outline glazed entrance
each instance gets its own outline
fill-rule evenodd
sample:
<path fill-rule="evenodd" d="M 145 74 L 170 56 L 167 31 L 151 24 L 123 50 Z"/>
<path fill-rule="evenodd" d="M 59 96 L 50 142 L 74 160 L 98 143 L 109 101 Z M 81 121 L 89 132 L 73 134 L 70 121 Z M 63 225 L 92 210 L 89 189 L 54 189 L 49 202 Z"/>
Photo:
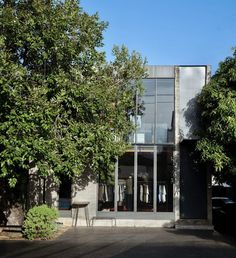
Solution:
<path fill-rule="evenodd" d="M 151 149 L 137 148 L 133 151 L 125 153 L 118 161 L 117 168 L 114 175 L 114 182 L 109 184 L 99 183 L 98 196 L 98 211 L 109 212 L 115 211 L 122 212 L 173 212 L 173 148 L 170 146 L 159 146 Z"/>

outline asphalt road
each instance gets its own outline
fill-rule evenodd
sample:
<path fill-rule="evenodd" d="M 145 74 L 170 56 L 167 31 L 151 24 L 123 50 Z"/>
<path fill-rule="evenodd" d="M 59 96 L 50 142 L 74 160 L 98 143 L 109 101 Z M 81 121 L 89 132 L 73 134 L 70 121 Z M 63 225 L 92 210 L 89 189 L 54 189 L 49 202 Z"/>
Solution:
<path fill-rule="evenodd" d="M 155 228 L 71 228 L 55 240 L 49 241 L 27 241 L 23 240 L 15 241 L 4 240 L 0 241 L 0 258 L 78 258 L 76 257 L 90 258 L 110 257 L 117 258 L 126 257 L 143 258 L 153 257 L 162 258 L 182 258 L 189 257 L 193 258 L 197 257 L 206 258 L 236 258 L 236 238 L 223 236 L 216 232 L 194 230 L 182 230 Z"/>

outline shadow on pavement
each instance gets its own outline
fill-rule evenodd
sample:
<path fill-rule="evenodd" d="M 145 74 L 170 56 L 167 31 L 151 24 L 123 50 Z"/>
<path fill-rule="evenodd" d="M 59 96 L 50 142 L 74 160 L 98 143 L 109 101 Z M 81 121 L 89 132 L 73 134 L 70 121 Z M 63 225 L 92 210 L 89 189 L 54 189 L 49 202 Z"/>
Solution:
<path fill-rule="evenodd" d="M 235 258 L 236 250 L 236 243 L 235 239 L 228 238 L 214 231 L 168 229 L 158 228 L 71 228 L 57 239 L 52 241 L 0 241 L 0 257 L 7 258 L 76 258 L 80 257 L 87 258 L 120 258 L 124 257 L 145 258 L 150 258 L 154 257 L 161 258 L 166 258 L 170 257 L 179 258 L 189 257 L 218 258 Z"/>

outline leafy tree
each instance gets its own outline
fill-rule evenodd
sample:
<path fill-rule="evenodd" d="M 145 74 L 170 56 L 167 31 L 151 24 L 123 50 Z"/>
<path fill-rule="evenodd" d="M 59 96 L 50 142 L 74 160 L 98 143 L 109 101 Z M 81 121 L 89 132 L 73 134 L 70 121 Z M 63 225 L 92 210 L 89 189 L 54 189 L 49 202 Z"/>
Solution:
<path fill-rule="evenodd" d="M 229 179 L 232 175 L 236 175 L 236 157 L 235 153 L 236 145 L 236 51 L 235 49 L 232 57 L 227 57 L 224 61 L 220 63 L 219 67 L 212 79 L 204 88 L 199 98 L 199 102 L 202 108 L 201 116 L 203 128 L 202 135 L 202 139 L 197 143 L 197 148 L 201 153 L 201 157 L 203 161 L 207 162 L 213 166 L 215 173 L 219 180 L 223 181 Z"/>
<path fill-rule="evenodd" d="M 11 186 L 15 185 L 22 172 L 37 166 L 39 176 L 57 176 L 63 173 L 72 177 L 88 171 L 95 175 L 99 173 L 104 180 L 108 180 L 111 174 L 115 158 L 123 153 L 127 146 L 126 137 L 132 131 L 133 126 L 129 120 L 129 116 L 135 105 L 134 95 L 140 85 L 141 78 L 145 75 L 144 62 L 138 53 L 134 52 L 130 54 L 125 47 L 113 47 L 114 60 L 110 62 L 106 61 L 105 53 L 101 51 L 103 36 L 102 34 L 108 23 L 100 21 L 98 14 L 90 15 L 84 12 L 76 0 L 55 1 L 51 0 L 0 0 L 0 98 L 1 105 L 0 120 L 0 155 L 1 169 L 0 176 L 8 179 Z"/>

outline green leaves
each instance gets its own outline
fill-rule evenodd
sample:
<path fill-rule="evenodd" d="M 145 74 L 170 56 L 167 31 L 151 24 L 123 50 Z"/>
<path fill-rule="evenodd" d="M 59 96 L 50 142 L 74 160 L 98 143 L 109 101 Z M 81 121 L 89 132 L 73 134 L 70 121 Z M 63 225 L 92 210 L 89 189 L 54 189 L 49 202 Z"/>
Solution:
<path fill-rule="evenodd" d="M 0 46 L 2 50 L 0 54 L 0 100 L 1 104 L 0 121 L 0 159 L 2 167 L 1 176 L 9 178 L 11 187 L 15 184 L 19 176 L 18 168 L 28 170 L 33 166 L 37 167 L 39 174 L 44 176 L 65 173 L 72 177 L 88 171 L 96 176 L 99 172 L 103 178 L 109 178 L 113 172 L 114 162 L 117 156 L 123 153 L 127 145 L 125 140 L 127 136 L 133 129 L 133 125 L 129 122 L 127 114 L 135 107 L 134 96 L 137 89 L 141 89 L 140 81 L 145 75 L 144 62 L 139 54 L 135 52 L 131 53 L 124 47 L 114 47 L 114 60 L 110 63 L 106 63 L 105 54 L 98 49 L 103 45 L 103 31 L 106 27 L 107 23 L 100 21 L 97 14 L 91 16 L 84 12 L 76 0 L 60 1 L 19 0 L 11 4 L 4 0 L 0 5 L 1 11 L 0 24 Z"/>
<path fill-rule="evenodd" d="M 44 240 L 52 238 L 55 234 L 57 229 L 56 226 L 56 219 L 57 219 L 59 215 L 57 210 L 53 208 L 48 207 L 47 205 L 39 205 L 41 206 L 36 206 L 32 208 L 27 212 L 26 217 L 23 224 L 23 232 L 24 237 L 30 240 L 39 239 Z"/>
<path fill-rule="evenodd" d="M 198 142 L 197 146 L 197 150 L 201 152 L 201 156 L 203 161 L 206 162 L 210 161 L 213 163 L 215 171 L 220 171 L 225 167 L 230 164 L 230 158 L 224 153 L 224 149 L 222 145 L 217 144 L 217 142 L 213 141 L 209 141 L 209 139 L 205 138 L 202 139 L 202 140 Z"/>
<path fill-rule="evenodd" d="M 236 50 L 232 57 L 225 58 L 225 61 L 221 62 L 219 68 L 208 84 L 204 88 L 199 98 L 199 102 L 202 108 L 202 126 L 203 124 L 202 138 L 196 147 L 201 153 L 203 161 L 212 163 L 216 171 L 220 171 L 225 174 L 230 174 L 236 166 L 235 148 L 236 146 L 236 76 Z"/>

